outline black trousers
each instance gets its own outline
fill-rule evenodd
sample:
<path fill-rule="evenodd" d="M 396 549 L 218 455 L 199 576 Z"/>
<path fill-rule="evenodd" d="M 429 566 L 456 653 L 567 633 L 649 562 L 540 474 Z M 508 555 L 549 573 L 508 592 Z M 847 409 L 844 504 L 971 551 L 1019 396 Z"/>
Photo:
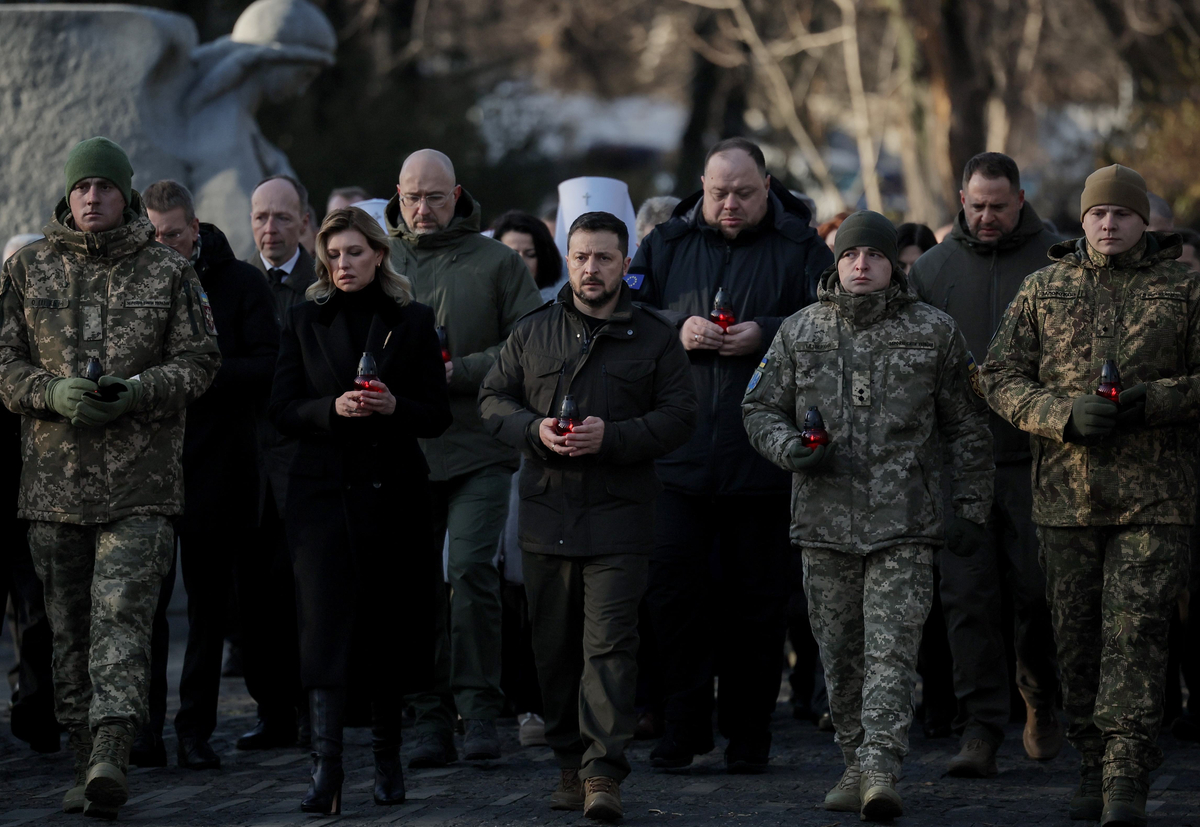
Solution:
<path fill-rule="evenodd" d="M 12 630 L 18 661 L 14 670 L 16 681 L 11 713 L 11 727 L 15 737 L 31 743 L 50 745 L 58 738 L 59 726 L 54 715 L 54 697 L 51 666 L 52 648 L 51 628 L 46 613 L 43 586 L 34 569 L 27 541 L 27 524 L 23 521 L 5 521 L 1 535 L 7 537 L 7 565 L 0 566 L 0 604 L 11 595 L 14 611 Z"/>
<path fill-rule="evenodd" d="M 694 496 L 665 489 L 657 500 L 655 548 L 650 563 L 647 599 L 661 656 L 667 732 L 699 749 L 711 743 L 714 677 L 719 671 L 718 728 L 721 734 L 754 749 L 770 743 L 770 720 L 781 684 L 781 658 L 791 586 L 790 505 L 787 493 L 751 496 Z"/>
<path fill-rule="evenodd" d="M 283 727 L 295 725 L 298 708 L 307 708 L 300 681 L 299 652 L 296 619 L 295 582 L 283 522 L 282 486 L 272 479 L 260 525 L 234 561 L 234 579 L 243 657 L 243 668 L 247 690 L 257 703 L 259 720 Z"/>
<path fill-rule="evenodd" d="M 180 709 L 173 724 L 178 736 L 209 740 L 215 728 L 223 649 L 229 618 L 228 612 L 235 559 L 245 553 L 253 529 L 233 526 L 182 532 L 178 534 L 184 585 L 187 593 L 188 637 L 180 684 Z"/>

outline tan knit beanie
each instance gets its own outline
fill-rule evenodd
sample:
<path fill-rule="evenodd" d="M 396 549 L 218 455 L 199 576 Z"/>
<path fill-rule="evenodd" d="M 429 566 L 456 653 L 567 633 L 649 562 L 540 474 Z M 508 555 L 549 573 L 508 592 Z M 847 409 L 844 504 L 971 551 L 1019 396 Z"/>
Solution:
<path fill-rule="evenodd" d="M 1114 164 L 1092 172 L 1086 180 L 1081 199 L 1080 221 L 1092 207 L 1103 205 L 1114 205 L 1127 208 L 1141 216 L 1145 222 L 1149 223 L 1150 209 L 1146 183 L 1142 176 L 1134 170 L 1119 164 Z"/>

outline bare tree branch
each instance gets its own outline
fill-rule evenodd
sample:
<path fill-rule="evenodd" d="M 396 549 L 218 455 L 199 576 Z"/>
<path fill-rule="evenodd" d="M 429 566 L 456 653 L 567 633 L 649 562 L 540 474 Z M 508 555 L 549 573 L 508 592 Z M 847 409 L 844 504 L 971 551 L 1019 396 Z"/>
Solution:
<path fill-rule="evenodd" d="M 868 208 L 878 212 L 882 212 L 883 204 L 876 169 L 876 152 L 871 132 L 867 99 L 862 75 L 857 33 L 857 10 L 855 0 L 835 0 L 842 13 L 842 28 L 850 31 L 851 35 L 843 39 L 843 52 L 855 124 L 856 139 L 864 191 Z"/>

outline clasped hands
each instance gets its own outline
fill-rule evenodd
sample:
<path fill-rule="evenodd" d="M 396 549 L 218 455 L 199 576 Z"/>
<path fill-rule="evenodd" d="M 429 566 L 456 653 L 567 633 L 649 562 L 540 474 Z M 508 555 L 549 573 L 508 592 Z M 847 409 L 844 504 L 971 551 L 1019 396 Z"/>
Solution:
<path fill-rule="evenodd" d="M 575 426 L 571 432 L 560 436 L 556 430 L 557 419 L 551 417 L 542 419 L 538 428 L 538 434 L 541 441 L 548 449 L 562 456 L 573 457 L 599 453 L 603 442 L 605 423 L 600 417 L 590 416 Z"/>
<path fill-rule="evenodd" d="M 690 316 L 684 323 L 680 330 L 680 340 L 686 350 L 716 350 L 720 356 L 741 356 L 757 352 L 762 342 L 762 330 L 760 325 L 755 321 L 744 322 L 732 325 L 724 332 L 720 326 L 709 320 L 698 316 Z"/>
<path fill-rule="evenodd" d="M 1145 411 L 1147 388 L 1144 382 L 1122 391 L 1116 403 L 1094 394 L 1075 398 L 1072 403 L 1072 411 L 1064 432 L 1065 441 L 1072 442 L 1092 441 L 1104 438 L 1117 429 L 1126 430 L 1135 430 L 1145 426 Z"/>
<path fill-rule="evenodd" d="M 369 389 L 348 391 L 335 399 L 335 413 L 340 416 L 351 418 L 359 418 L 369 416 L 374 413 L 389 415 L 395 411 L 396 399 L 384 383 L 374 380 L 369 383 Z"/>
<path fill-rule="evenodd" d="M 142 383 L 136 379 L 126 379 L 105 375 L 96 382 L 80 377 L 58 377 L 50 381 L 46 388 L 47 407 L 70 421 L 73 426 L 102 427 L 134 408 L 142 393 Z M 116 392 L 102 393 L 111 387 Z"/>

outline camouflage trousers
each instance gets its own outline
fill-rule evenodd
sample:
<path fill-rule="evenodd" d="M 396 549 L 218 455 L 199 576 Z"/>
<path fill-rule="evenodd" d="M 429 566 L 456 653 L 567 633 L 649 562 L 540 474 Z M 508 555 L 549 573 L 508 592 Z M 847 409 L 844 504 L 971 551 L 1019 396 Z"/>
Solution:
<path fill-rule="evenodd" d="M 1068 528 L 1039 526 L 1040 557 L 1047 576 L 1047 592 L 1058 650 L 1069 742 L 1080 751 L 1084 764 L 1103 765 L 1106 775 L 1141 777 L 1161 765 L 1162 753 L 1156 743 L 1162 721 L 1170 617 L 1187 582 L 1190 526 L 1139 525 Z"/>
<path fill-rule="evenodd" d="M 138 732 L 147 718 L 151 628 L 162 581 L 170 566 L 175 535 L 167 516 L 136 516 L 101 525 L 80 525 L 40 521 L 30 522 L 29 542 L 36 571 L 44 585 L 47 614 L 51 624 L 56 718 L 69 730 L 89 725 L 93 730 L 106 718 L 129 719 Z"/>
<path fill-rule="evenodd" d="M 906 543 L 864 555 L 810 548 L 803 548 L 804 591 L 808 600 L 811 626 L 818 643 L 828 692 L 831 718 L 847 765 L 899 774 L 902 761 L 908 750 L 908 732 L 914 712 L 914 675 L 923 625 L 931 607 L 933 585 L 932 546 Z"/>

